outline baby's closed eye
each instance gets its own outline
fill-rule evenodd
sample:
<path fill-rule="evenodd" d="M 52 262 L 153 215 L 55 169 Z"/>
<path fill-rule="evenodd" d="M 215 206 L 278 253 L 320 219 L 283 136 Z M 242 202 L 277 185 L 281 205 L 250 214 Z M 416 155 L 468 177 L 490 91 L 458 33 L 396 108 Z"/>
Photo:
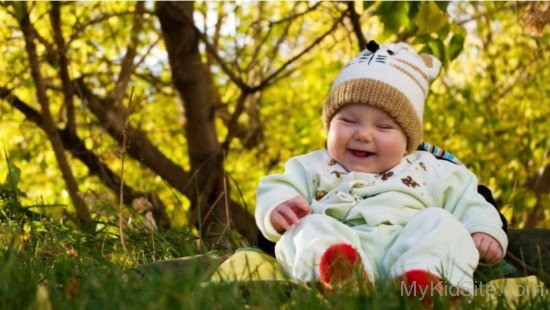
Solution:
<path fill-rule="evenodd" d="M 376 123 L 376 127 L 381 130 L 389 130 L 398 128 L 398 125 L 395 123 L 391 121 L 381 121 Z"/>
<path fill-rule="evenodd" d="M 348 118 L 341 118 L 342 121 L 346 123 L 353 124 L 357 123 L 356 122 L 355 120 Z"/>

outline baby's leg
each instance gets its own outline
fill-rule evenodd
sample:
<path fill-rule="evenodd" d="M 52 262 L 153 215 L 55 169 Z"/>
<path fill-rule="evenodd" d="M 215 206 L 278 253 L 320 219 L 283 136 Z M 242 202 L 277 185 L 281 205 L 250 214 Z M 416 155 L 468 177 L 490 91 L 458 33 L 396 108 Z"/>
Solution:
<path fill-rule="evenodd" d="M 370 264 L 366 265 L 365 253 L 361 253 L 360 240 L 355 231 L 351 228 L 326 215 L 312 214 L 301 219 L 300 224 L 292 228 L 283 234 L 282 238 L 277 243 L 275 249 L 275 253 L 278 260 L 290 277 L 302 282 L 318 281 L 320 277 L 320 273 L 319 266 L 321 259 L 329 247 L 339 244 L 343 244 L 350 245 L 359 255 L 367 272 L 367 276 L 372 280 L 372 275 L 368 273 Z"/>
<path fill-rule="evenodd" d="M 402 230 L 385 257 L 383 263 L 390 276 L 397 279 L 412 270 L 419 270 L 426 271 L 448 281 L 451 286 L 472 292 L 473 288 L 473 273 L 478 264 L 479 254 L 468 231 L 451 213 L 439 208 L 427 208 L 413 217 Z"/>

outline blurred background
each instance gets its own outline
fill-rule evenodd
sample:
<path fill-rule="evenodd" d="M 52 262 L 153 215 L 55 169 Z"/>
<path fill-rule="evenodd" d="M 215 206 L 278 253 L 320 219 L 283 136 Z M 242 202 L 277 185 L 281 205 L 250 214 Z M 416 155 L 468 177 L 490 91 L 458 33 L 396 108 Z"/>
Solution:
<path fill-rule="evenodd" d="M 70 225 L 91 223 L 92 230 L 103 230 L 117 234 L 132 227 L 146 231 L 186 230 L 206 240 L 222 243 L 236 235 L 254 243 L 257 232 L 252 218 L 257 183 L 263 175 L 281 171 L 287 158 L 324 147 L 326 136 L 321 119 L 322 104 L 338 71 L 371 40 L 383 42 L 403 41 L 442 60 L 444 67 L 431 88 L 424 112 L 424 140 L 456 155 L 492 190 L 500 209 L 513 228 L 550 227 L 550 101 L 549 2 L 301 2 L 2 2 L 0 6 L 0 168 L 0 199 L 3 218 L 24 218 L 27 231 L 43 229 L 38 218 L 50 218 Z"/>

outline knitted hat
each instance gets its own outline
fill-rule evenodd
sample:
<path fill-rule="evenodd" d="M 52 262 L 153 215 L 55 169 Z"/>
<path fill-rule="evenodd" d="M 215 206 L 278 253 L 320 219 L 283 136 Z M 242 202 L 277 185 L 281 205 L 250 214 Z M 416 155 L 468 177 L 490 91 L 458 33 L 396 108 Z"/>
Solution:
<path fill-rule="evenodd" d="M 438 75 L 441 65 L 440 61 L 433 56 L 426 54 L 419 55 L 408 45 L 404 43 L 378 45 L 375 41 L 370 41 L 365 49 L 340 72 L 332 86 L 331 91 L 324 105 L 323 115 L 326 128 L 329 128 L 330 121 L 337 112 L 344 107 L 351 104 L 366 104 L 382 109 L 392 117 L 401 126 L 407 137 L 407 152 L 413 152 L 421 142 L 422 134 L 422 117 L 425 99 L 428 93 L 430 81 Z"/>

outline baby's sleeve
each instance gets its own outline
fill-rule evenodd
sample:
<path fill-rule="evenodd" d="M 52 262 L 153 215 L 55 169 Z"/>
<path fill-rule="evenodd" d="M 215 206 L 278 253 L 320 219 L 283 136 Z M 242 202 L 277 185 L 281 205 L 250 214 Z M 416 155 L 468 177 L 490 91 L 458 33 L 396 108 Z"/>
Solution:
<path fill-rule="evenodd" d="M 281 174 L 268 175 L 261 180 L 258 186 L 256 200 L 255 217 L 258 228 L 267 239 L 274 242 L 278 241 L 281 236 L 275 229 L 271 223 L 270 218 L 272 210 L 282 203 L 299 195 L 303 197 L 311 204 L 312 198 L 312 179 L 311 174 L 306 167 L 304 161 L 304 156 L 298 156 L 290 159 L 285 166 L 285 172 Z"/>
<path fill-rule="evenodd" d="M 503 228 L 503 224 L 499 214 L 495 207 L 487 201 L 477 190 L 478 181 L 476 176 L 465 167 L 445 162 L 445 170 L 444 182 L 438 183 L 443 185 L 441 200 L 442 198 L 443 208 L 453 214 L 466 227 L 470 234 L 477 233 L 485 233 L 491 236 L 497 240 L 502 248 L 504 257 L 508 243 L 508 238 Z"/>

